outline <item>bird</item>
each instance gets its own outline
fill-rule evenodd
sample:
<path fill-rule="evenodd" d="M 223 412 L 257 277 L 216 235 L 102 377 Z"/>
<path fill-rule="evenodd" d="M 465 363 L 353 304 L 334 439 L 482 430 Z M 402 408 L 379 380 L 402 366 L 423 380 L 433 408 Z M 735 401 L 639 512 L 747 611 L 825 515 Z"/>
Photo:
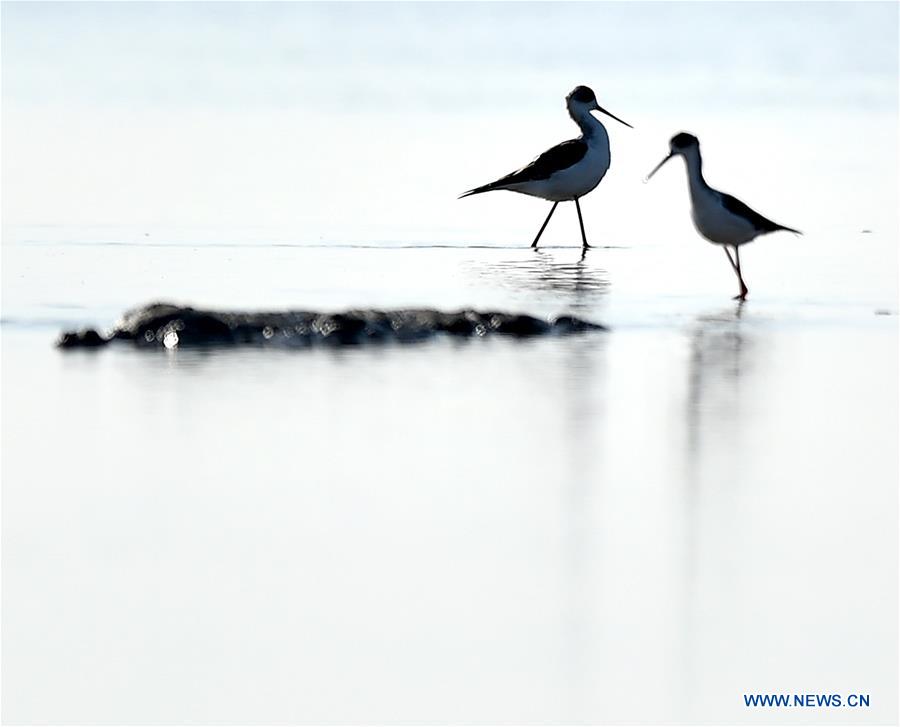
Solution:
<path fill-rule="evenodd" d="M 633 129 L 631 125 L 599 106 L 593 90 L 580 84 L 567 95 L 566 102 L 569 115 L 582 131 L 578 138 L 565 141 L 544 152 L 524 167 L 492 182 L 464 192 L 460 198 L 497 190 L 508 190 L 552 201 L 553 206 L 531 245 L 535 249 L 559 202 L 574 200 L 578 214 L 584 251 L 591 246 L 587 243 L 579 199 L 594 189 L 604 177 L 610 166 L 610 152 L 609 137 L 604 125 L 590 113 L 596 110 Z"/>
<path fill-rule="evenodd" d="M 779 231 L 785 231 L 803 235 L 799 230 L 771 221 L 731 195 L 714 189 L 707 184 L 702 173 L 702 160 L 698 137 L 686 132 L 680 132 L 671 138 L 669 144 L 670 152 L 647 176 L 644 181 L 648 182 L 664 164 L 676 156 L 681 156 L 686 164 L 691 202 L 691 214 L 694 225 L 698 232 L 711 243 L 722 245 L 739 282 L 741 292 L 733 298 L 744 302 L 749 292 L 742 275 L 739 251 L 740 247 L 761 235 Z M 729 245 L 734 249 L 734 258 L 729 251 Z"/>

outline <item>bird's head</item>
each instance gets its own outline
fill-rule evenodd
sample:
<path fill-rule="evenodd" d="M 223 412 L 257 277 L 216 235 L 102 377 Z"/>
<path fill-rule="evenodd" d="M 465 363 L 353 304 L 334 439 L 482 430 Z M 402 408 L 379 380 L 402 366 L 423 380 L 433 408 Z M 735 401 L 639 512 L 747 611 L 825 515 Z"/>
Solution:
<path fill-rule="evenodd" d="M 602 108 L 598 104 L 593 90 L 588 87 L 580 85 L 573 89 L 566 97 L 566 101 L 569 112 L 572 117 L 577 119 L 579 116 L 588 114 L 592 111 L 598 111 L 610 117 L 631 128 L 631 125 Z"/>
<path fill-rule="evenodd" d="M 689 155 L 699 151 L 699 140 L 692 134 L 685 132 L 680 132 L 671 138 L 669 144 L 670 153 L 648 174 L 644 181 L 648 181 L 667 161 L 676 156 L 686 157 Z"/>
<path fill-rule="evenodd" d="M 685 155 L 690 149 L 699 148 L 699 140 L 692 134 L 685 132 L 681 132 L 670 138 L 669 146 L 671 155 Z"/>

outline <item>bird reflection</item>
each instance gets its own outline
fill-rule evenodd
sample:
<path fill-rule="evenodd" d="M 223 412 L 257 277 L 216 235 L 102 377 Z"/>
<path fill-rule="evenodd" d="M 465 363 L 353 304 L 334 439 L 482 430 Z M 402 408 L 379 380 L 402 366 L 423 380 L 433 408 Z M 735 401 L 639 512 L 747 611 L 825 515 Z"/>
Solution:
<path fill-rule="evenodd" d="M 566 342 L 564 356 L 561 360 L 567 384 L 559 401 L 565 416 L 566 470 L 559 478 L 559 495 L 564 518 L 561 572 L 563 579 L 562 601 L 565 617 L 562 623 L 561 637 L 564 650 L 565 681 L 568 688 L 565 722 L 574 722 L 588 713 L 596 692 L 596 684 L 587 676 L 592 673 L 597 650 L 592 630 L 600 606 L 594 597 L 592 586 L 600 578 L 600 564 L 594 556 L 597 550 L 594 515 L 590 503 L 601 501 L 604 494 L 597 457 L 602 458 L 603 418 L 598 416 L 597 392 L 606 376 L 606 342 L 602 336 Z"/>
<path fill-rule="evenodd" d="M 527 293 L 530 299 L 534 293 L 550 294 L 554 297 L 561 297 L 571 309 L 584 309 L 596 304 L 609 289 L 609 281 L 607 271 L 592 264 L 583 250 L 577 260 L 560 260 L 546 249 L 533 249 L 525 256 L 517 259 L 492 261 L 486 260 L 473 261 L 471 268 L 479 277 L 488 279 L 490 284 L 516 293 Z"/>
<path fill-rule="evenodd" d="M 739 301 L 732 307 L 709 314 L 703 314 L 696 318 L 690 334 L 690 356 L 685 417 L 687 437 L 687 481 L 694 484 L 700 480 L 699 464 L 705 454 L 703 438 L 705 432 L 714 430 L 719 440 L 741 421 L 741 385 L 748 368 L 752 345 L 743 327 L 744 301 Z"/>
<path fill-rule="evenodd" d="M 740 300 L 732 307 L 710 314 L 699 315 L 695 321 L 690 337 L 691 352 L 689 369 L 688 404 L 688 430 L 691 434 L 692 446 L 699 426 L 701 413 L 715 406 L 717 397 L 736 399 L 738 385 L 745 365 L 747 340 L 741 328 L 745 302 Z"/>
<path fill-rule="evenodd" d="M 566 721 L 579 721 L 596 700 L 596 685 L 589 676 L 594 671 L 598 650 L 592 626 L 597 622 L 598 604 L 594 596 L 593 585 L 603 578 L 596 558 L 596 531 L 592 506 L 603 494 L 597 455 L 603 444 L 603 420 L 598 399 L 606 373 L 606 336 L 584 336 L 547 344 L 564 382 L 558 401 L 565 428 L 562 439 L 567 449 L 564 468 L 555 483 L 564 524 L 560 564 L 562 613 L 560 639 L 563 649 L 560 667 L 564 672 L 568 693 L 565 701 Z M 593 263 L 599 257 L 591 251 L 579 258 L 570 250 L 552 250 L 536 249 L 514 254 L 506 251 L 491 259 L 482 254 L 467 263 L 467 270 L 478 279 L 478 284 L 501 290 L 504 301 L 524 299 L 531 310 L 536 305 L 549 307 L 558 312 L 564 306 L 571 310 L 594 309 L 604 298 L 609 288 L 607 272 Z M 537 385 L 546 386 L 546 371 L 541 370 Z"/>
<path fill-rule="evenodd" d="M 732 306 L 715 312 L 698 316 L 691 327 L 689 337 L 690 353 L 685 414 L 687 439 L 686 443 L 684 507 L 684 590 L 682 642 L 682 703 L 679 707 L 689 716 L 696 707 L 692 698 L 697 690 L 696 648 L 698 612 L 703 611 L 699 589 L 703 525 L 701 515 L 703 511 L 704 461 L 713 461 L 722 448 L 737 449 L 736 443 L 729 447 L 728 438 L 740 436 L 735 430 L 741 419 L 741 386 L 748 370 L 753 349 L 752 342 L 744 329 L 745 302 L 741 300 Z M 705 443 L 705 435 L 712 433 L 715 442 Z"/>

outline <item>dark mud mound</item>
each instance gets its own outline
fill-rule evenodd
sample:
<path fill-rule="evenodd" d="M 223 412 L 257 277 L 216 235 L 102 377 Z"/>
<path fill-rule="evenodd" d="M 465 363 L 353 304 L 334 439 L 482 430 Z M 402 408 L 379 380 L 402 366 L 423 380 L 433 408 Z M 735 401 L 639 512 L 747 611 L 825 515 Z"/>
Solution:
<path fill-rule="evenodd" d="M 605 330 L 603 326 L 570 316 L 562 316 L 549 321 L 527 315 L 485 311 L 466 310 L 447 312 L 431 309 L 408 309 L 388 310 L 364 309 L 335 313 L 307 311 L 252 312 L 206 310 L 164 303 L 154 303 L 127 312 L 106 337 L 93 329 L 63 333 L 57 341 L 60 348 L 96 348 L 117 341 L 148 348 L 198 346 L 269 345 L 306 347 L 316 345 L 355 345 L 380 342 L 410 342 L 426 340 L 435 336 L 476 337 L 498 334 L 517 338 Z"/>

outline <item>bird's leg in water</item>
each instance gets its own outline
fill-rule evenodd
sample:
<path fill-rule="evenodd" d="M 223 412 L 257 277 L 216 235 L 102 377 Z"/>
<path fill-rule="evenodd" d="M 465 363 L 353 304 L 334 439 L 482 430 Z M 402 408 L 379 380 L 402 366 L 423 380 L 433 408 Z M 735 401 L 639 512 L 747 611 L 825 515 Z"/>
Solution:
<path fill-rule="evenodd" d="M 553 203 L 553 205 L 548 215 L 540 229 L 538 233 L 531 246 L 532 248 L 536 248 L 537 244 L 558 204 L 558 201 Z"/>
<path fill-rule="evenodd" d="M 725 252 L 731 266 L 738 278 L 741 286 L 741 294 L 732 298 L 736 300 L 743 300 L 746 296 L 747 290 L 742 279 L 739 266 L 732 257 L 727 247 L 728 246 L 722 246 Z M 735 247 L 735 252 L 737 255 L 737 247 Z"/>
<path fill-rule="evenodd" d="M 740 295 L 736 298 L 741 301 L 745 300 L 749 291 L 742 277 L 739 253 L 739 247 L 735 245 L 736 272 L 738 276 L 741 288 Z"/>
<path fill-rule="evenodd" d="M 587 242 L 580 208 L 579 199 L 577 198 L 573 201 L 575 201 L 581 232 L 583 243 L 583 249 L 587 249 L 591 247 Z"/>

